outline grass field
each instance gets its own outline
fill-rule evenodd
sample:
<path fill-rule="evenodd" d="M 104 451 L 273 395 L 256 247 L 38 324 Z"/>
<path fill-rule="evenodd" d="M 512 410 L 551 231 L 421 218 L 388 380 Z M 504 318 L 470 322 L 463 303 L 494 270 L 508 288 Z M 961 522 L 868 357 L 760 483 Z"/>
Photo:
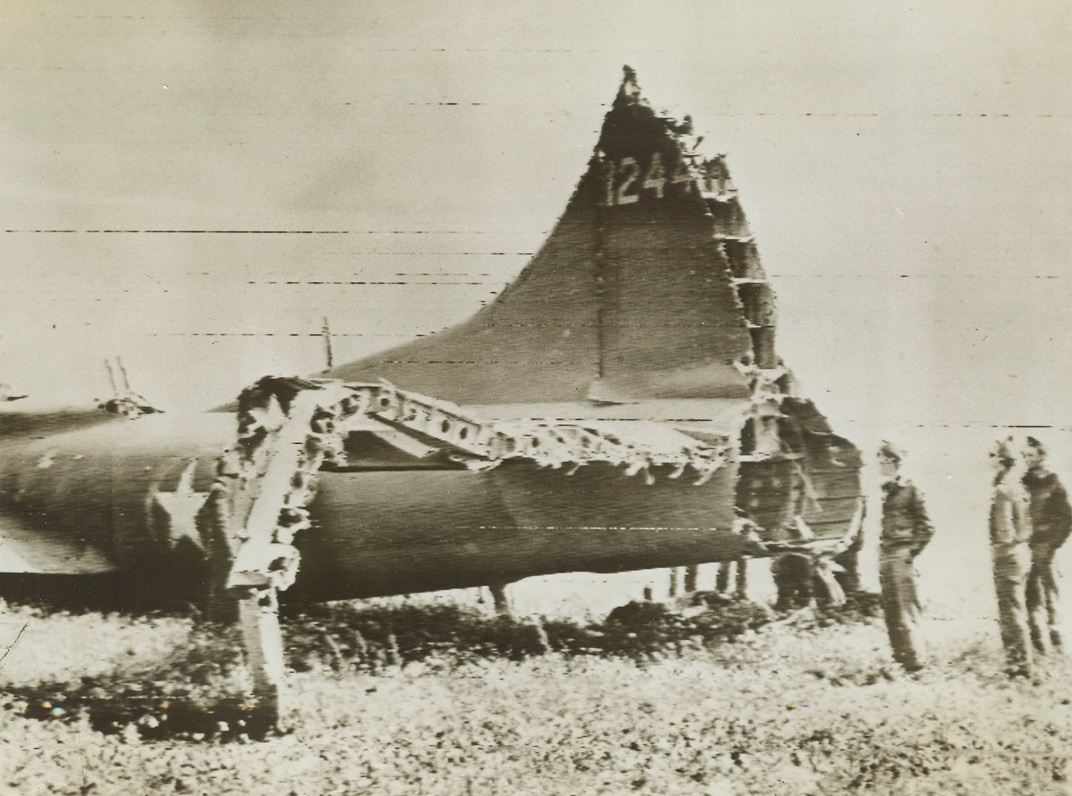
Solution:
<path fill-rule="evenodd" d="M 0 791 L 21 794 L 512 794 L 1048 794 L 1067 794 L 1072 773 L 1072 668 L 1066 660 L 1047 661 L 1034 681 L 1005 679 L 992 631 L 935 646 L 933 666 L 912 678 L 891 666 L 884 631 L 868 603 L 860 610 L 828 615 L 808 610 L 781 618 L 754 604 L 697 606 L 680 613 L 637 605 L 600 624 L 548 620 L 542 627 L 500 620 L 468 607 L 383 601 L 364 608 L 342 604 L 289 618 L 286 625 L 291 668 L 289 732 L 260 742 L 245 737 L 241 696 L 244 681 L 226 632 L 194 624 L 189 618 L 50 615 L 10 605 L 4 619 L 23 631 L 0 668 L 6 710 L 0 713 Z"/>

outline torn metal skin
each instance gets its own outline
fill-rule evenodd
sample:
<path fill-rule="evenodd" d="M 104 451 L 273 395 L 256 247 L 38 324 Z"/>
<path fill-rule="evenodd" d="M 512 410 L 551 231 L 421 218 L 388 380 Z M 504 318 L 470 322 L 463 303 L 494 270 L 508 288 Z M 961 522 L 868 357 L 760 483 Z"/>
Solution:
<path fill-rule="evenodd" d="M 775 354 L 775 299 L 724 155 L 704 156 L 691 126 L 652 109 L 629 71 L 606 118 L 588 167 L 548 241 L 505 292 L 469 320 L 451 329 L 306 379 L 279 379 L 252 387 L 230 411 L 240 412 L 238 439 L 225 413 L 0 413 L 0 553 L 11 577 L 0 576 L 0 589 L 31 583 L 31 575 L 95 577 L 101 593 L 142 605 L 199 602 L 222 591 L 221 578 L 244 545 L 233 526 L 248 508 L 250 473 L 260 468 L 261 442 L 293 423 L 291 402 L 310 392 L 342 391 L 307 417 L 306 482 L 318 468 L 319 492 L 299 500 L 289 487 L 275 499 L 295 517 L 258 555 L 275 564 L 273 579 L 292 577 L 293 545 L 302 563 L 287 599 L 320 600 L 481 585 L 567 570 L 607 572 L 770 554 L 772 546 L 812 544 L 796 537 L 798 515 L 820 542 L 849 532 L 859 499 L 859 455 L 798 392 L 792 374 Z M 754 521 L 762 544 L 732 531 L 739 514 Z M 50 586 L 32 585 L 33 596 L 47 596 Z M 259 557 L 247 573 L 266 569 Z"/>
<path fill-rule="evenodd" d="M 239 618 L 258 659 L 265 694 L 279 688 L 280 648 L 271 638 L 277 599 L 313 602 L 506 583 L 530 576 L 572 571 L 613 572 L 800 552 L 831 560 L 859 535 L 863 509 L 858 449 L 831 429 L 776 353 L 776 299 L 723 154 L 704 156 L 691 122 L 657 112 L 643 97 L 634 72 L 628 68 L 583 175 L 548 239 L 509 288 L 459 325 L 307 378 L 265 378 L 242 393 L 236 405 L 210 413 L 157 412 L 126 386 L 128 401 L 102 411 L 45 413 L 0 409 L 0 595 L 57 601 L 58 595 L 104 606 L 146 608 L 207 603 L 215 615 Z"/>

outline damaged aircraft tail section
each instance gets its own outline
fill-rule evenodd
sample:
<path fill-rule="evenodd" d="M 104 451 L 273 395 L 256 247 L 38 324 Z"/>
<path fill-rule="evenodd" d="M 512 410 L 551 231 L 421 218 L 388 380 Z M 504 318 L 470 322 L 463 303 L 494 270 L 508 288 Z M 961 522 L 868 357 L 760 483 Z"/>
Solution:
<path fill-rule="evenodd" d="M 254 594 L 267 611 L 277 599 L 324 600 L 480 585 L 563 571 L 605 572 L 716 561 L 796 550 L 831 556 L 860 532 L 860 455 L 797 390 L 796 382 L 775 351 L 775 298 L 723 155 L 704 156 L 690 122 L 659 113 L 642 97 L 635 73 L 628 68 L 583 175 L 549 238 L 514 282 L 495 300 L 458 326 L 306 379 L 266 378 L 242 395 L 235 420 L 219 412 L 188 419 L 171 411 L 44 434 L 0 435 L 0 531 L 38 571 L 75 574 L 78 559 L 141 575 L 138 588 L 199 599 L 208 594 Z"/>

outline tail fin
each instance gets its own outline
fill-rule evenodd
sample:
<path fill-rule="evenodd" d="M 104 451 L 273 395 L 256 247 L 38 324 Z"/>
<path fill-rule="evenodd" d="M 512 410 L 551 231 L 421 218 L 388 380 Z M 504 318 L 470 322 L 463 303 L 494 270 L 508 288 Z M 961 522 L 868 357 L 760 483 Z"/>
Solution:
<path fill-rule="evenodd" d="M 689 117 L 682 122 L 656 112 L 641 96 L 635 73 L 628 67 L 587 169 L 549 238 L 514 282 L 493 302 L 466 322 L 437 334 L 325 372 L 329 377 L 369 381 L 384 378 L 399 386 L 459 403 L 516 403 L 590 400 L 620 402 L 658 398 L 746 397 L 750 388 L 733 363 L 742 359 L 773 368 L 773 299 L 722 155 L 707 159 L 698 154 Z"/>

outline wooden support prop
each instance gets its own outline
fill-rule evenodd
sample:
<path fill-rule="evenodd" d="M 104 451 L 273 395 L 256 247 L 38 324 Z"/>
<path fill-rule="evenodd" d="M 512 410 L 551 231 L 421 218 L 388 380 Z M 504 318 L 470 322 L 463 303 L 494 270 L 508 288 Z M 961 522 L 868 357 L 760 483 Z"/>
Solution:
<path fill-rule="evenodd" d="M 513 607 L 507 589 L 509 582 L 495 582 L 488 585 L 489 590 L 493 598 L 494 607 L 497 614 L 501 616 L 509 617 L 513 617 Z"/>
<path fill-rule="evenodd" d="M 278 619 L 278 606 L 274 588 L 261 591 L 255 591 L 238 601 L 239 622 L 246 663 L 250 671 L 252 682 L 252 695 L 256 701 L 251 724 L 255 735 L 262 735 L 281 726 L 281 711 L 286 701 L 284 654 L 282 635 Z"/>

